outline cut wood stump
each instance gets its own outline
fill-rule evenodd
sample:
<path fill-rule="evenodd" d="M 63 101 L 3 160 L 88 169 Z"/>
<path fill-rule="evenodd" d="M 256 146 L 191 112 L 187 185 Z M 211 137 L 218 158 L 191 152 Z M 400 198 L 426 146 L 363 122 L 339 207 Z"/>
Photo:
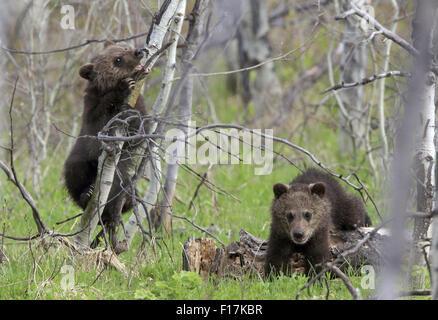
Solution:
<path fill-rule="evenodd" d="M 242 229 L 239 233 L 239 241 L 233 242 L 225 247 L 217 247 L 215 241 L 209 238 L 189 239 L 185 242 L 182 255 L 183 261 L 183 269 L 187 271 L 192 271 L 199 274 L 204 278 L 214 274 L 217 277 L 230 276 L 239 279 L 242 275 L 247 274 L 263 278 L 265 258 L 268 244 L 268 240 L 261 239 L 253 235 Z M 354 270 L 359 270 L 364 265 L 372 265 L 377 272 L 382 267 L 383 261 L 382 252 L 384 241 L 388 236 L 384 228 L 374 235 L 354 253 L 348 255 L 344 261 L 337 266 L 342 270 L 346 270 L 349 266 Z M 358 230 L 352 231 L 330 231 L 330 240 L 331 262 L 341 253 L 345 250 L 353 247 L 362 239 L 364 235 L 370 232 L 374 228 L 359 228 Z M 291 258 L 290 263 L 295 273 L 303 274 L 305 265 L 304 256 L 299 253 L 295 253 Z"/>

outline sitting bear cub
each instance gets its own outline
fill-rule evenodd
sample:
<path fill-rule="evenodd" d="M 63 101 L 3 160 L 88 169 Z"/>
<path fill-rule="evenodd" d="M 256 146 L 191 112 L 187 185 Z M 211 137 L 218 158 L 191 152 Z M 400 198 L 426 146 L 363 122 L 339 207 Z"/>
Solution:
<path fill-rule="evenodd" d="M 88 63 L 82 66 L 79 71 L 79 75 L 88 81 L 84 98 L 84 107 L 82 115 L 82 124 L 79 136 L 64 164 L 64 177 L 67 190 L 78 206 L 85 209 L 91 197 L 97 173 L 98 159 L 101 152 L 100 142 L 93 138 L 85 137 L 90 136 L 96 137 L 99 131 L 106 125 L 109 120 L 122 111 L 129 110 L 136 110 L 141 116 L 146 114 L 143 99 L 140 95 L 134 109 L 129 106 L 126 101 L 136 81 L 145 76 L 150 71 L 145 69 L 139 64 L 144 52 L 140 49 L 129 49 L 116 45 L 112 42 L 106 41 L 103 50 Z M 132 200 L 125 200 L 122 208 L 123 201 L 119 201 L 121 197 L 127 196 L 122 187 L 126 182 L 129 174 L 129 170 L 133 164 L 129 152 L 129 144 L 125 143 L 117 168 L 109 196 L 102 217 L 105 228 L 109 231 L 112 244 L 115 245 L 115 239 L 114 232 L 121 220 L 121 213 L 132 209 Z M 139 121 L 134 126 L 139 126 Z"/>
<path fill-rule="evenodd" d="M 319 269 L 317 265 L 327 261 L 330 257 L 329 246 L 329 229 L 331 225 L 337 230 L 353 230 L 359 227 L 371 225 L 371 221 L 360 199 L 353 195 L 347 193 L 334 178 L 312 167 L 297 177 L 288 185 L 280 183 L 275 184 L 273 188 L 275 197 L 272 203 L 271 210 L 272 221 L 265 264 L 265 275 L 268 276 L 272 272 L 277 275 L 281 272 L 285 274 L 290 274 L 289 260 L 293 253 L 300 253 L 304 255 L 306 262 L 305 273 L 309 274 L 313 268 Z"/>

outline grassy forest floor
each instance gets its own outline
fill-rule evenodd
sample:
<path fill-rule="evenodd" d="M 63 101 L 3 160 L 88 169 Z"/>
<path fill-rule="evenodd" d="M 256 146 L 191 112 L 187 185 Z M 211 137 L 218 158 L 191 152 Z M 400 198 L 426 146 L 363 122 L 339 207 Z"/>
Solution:
<path fill-rule="evenodd" d="M 0 264 L 0 299 L 295 299 L 296 293 L 307 281 L 306 276 L 281 277 L 271 282 L 266 282 L 257 278 L 244 277 L 240 279 L 223 278 L 218 281 L 211 279 L 203 280 L 198 274 L 182 272 L 182 246 L 189 237 L 204 237 L 206 236 L 184 220 L 172 219 L 172 237 L 160 240 L 155 252 L 147 245 L 140 251 L 141 235 L 137 234 L 130 250 L 119 257 L 129 271 L 127 277 L 115 270 L 108 269 L 101 273 L 93 268 L 87 269 L 71 260 L 62 245 L 46 251 L 33 240 L 31 247 L 28 243 L 5 239 L 5 253 L 11 263 Z M 209 177 L 211 181 L 220 186 L 240 200 L 236 200 L 226 195 L 216 194 L 202 186 L 194 202 L 198 212 L 194 223 L 206 228 L 214 223 L 217 237 L 227 244 L 238 239 L 239 230 L 243 229 L 261 238 L 267 238 L 269 234 L 270 218 L 270 204 L 273 198 L 272 187 L 276 182 L 288 183 L 300 172 L 285 161 L 276 160 L 271 175 L 254 176 L 254 167 L 250 165 L 225 165 L 212 167 Z M 40 198 L 36 201 L 43 219 L 50 229 L 68 234 L 76 229 L 77 219 L 60 225 L 55 224 L 80 212 L 68 197 L 61 178 L 63 154 L 50 156 L 43 166 L 49 168 L 41 186 Z M 2 227 L 8 235 L 23 237 L 36 233 L 30 210 L 10 183 L 2 182 L 5 189 L 1 196 L 2 210 Z M 188 210 L 188 205 L 199 182 L 198 178 L 184 170 L 180 170 L 176 194 L 180 201 L 175 201 L 174 213 L 191 218 L 195 215 L 194 209 Z M 322 145 L 336 142 L 336 131 L 321 129 L 317 135 L 312 135 L 309 151 L 320 150 L 333 150 Z M 351 295 L 339 279 L 329 280 L 330 288 L 329 299 L 349 299 Z M 325 299 L 327 290 L 324 284 L 317 284 L 308 292 L 303 290 L 300 299 Z M 66 275 L 60 269 L 65 265 L 73 265 L 74 285 L 71 290 L 64 290 L 62 285 Z M 371 177 L 364 168 L 357 172 L 372 195 L 377 193 Z M 311 166 L 311 162 L 296 152 L 292 152 L 276 144 L 274 148 L 297 158 L 297 164 Z M 342 158 L 334 152 L 318 152 L 320 159 L 334 163 Z M 366 207 L 375 225 L 379 219 L 369 200 Z M 351 274 L 352 283 L 357 287 L 361 287 L 361 273 Z M 207 170 L 207 166 L 194 166 L 201 175 Z M 360 289 L 363 296 L 372 295 L 374 290 Z M 18 172 L 25 172 L 25 163 L 18 162 Z M 140 193 L 146 190 L 146 181 L 139 186 Z M 331 167 L 338 172 L 349 172 L 338 167 Z"/>
<path fill-rule="evenodd" d="M 185 221 L 173 219 L 172 228 L 172 237 L 160 240 L 155 252 L 147 244 L 143 250 L 139 250 L 141 243 L 141 233 L 136 234 L 131 250 L 121 255 L 120 260 L 127 266 L 128 275 L 124 276 L 116 270 L 108 269 L 101 273 L 93 269 L 85 269 L 71 260 L 61 245 L 46 252 L 35 240 L 30 247 L 28 243 L 5 239 L 5 253 L 11 263 L 0 264 L 0 299 L 295 299 L 296 293 L 307 281 L 306 276 L 281 277 L 271 282 L 266 282 L 257 278 L 244 277 L 240 279 L 223 278 L 218 281 L 211 279 L 204 280 L 196 274 L 182 271 L 182 250 L 184 242 L 190 237 L 203 237 L 207 236 Z M 271 175 L 255 176 L 253 167 L 249 165 L 219 166 L 211 171 L 210 179 L 240 200 L 235 200 L 226 195 L 216 194 L 213 201 L 213 192 L 202 186 L 195 202 L 198 212 L 194 223 L 204 227 L 215 224 L 217 237 L 227 244 L 238 239 L 238 233 L 241 228 L 259 237 L 267 238 L 269 234 L 270 218 L 269 210 L 272 199 L 272 185 L 277 182 L 289 183 L 299 172 L 290 165 L 277 162 Z M 42 185 L 41 196 L 37 201 L 42 217 L 49 228 L 61 232 L 69 233 L 75 230 L 78 220 L 59 225 L 55 223 L 81 212 L 68 198 L 61 179 L 62 158 L 55 157 L 46 161 L 51 164 L 49 172 Z M 2 228 L 10 235 L 25 237 L 35 233 L 35 227 L 29 208 L 10 184 L 5 184 L 7 191 L 2 194 Z M 196 211 L 188 209 L 188 205 L 200 180 L 181 169 L 176 196 L 183 202 L 175 201 L 175 214 L 192 218 Z M 350 299 L 350 294 L 340 279 L 331 279 L 329 283 L 329 299 Z M 326 299 L 327 290 L 324 284 L 317 284 L 308 292 L 302 291 L 300 299 Z M 70 290 L 64 290 L 61 284 L 66 274 L 60 272 L 63 265 L 73 265 L 74 287 Z M 367 174 L 358 173 L 373 195 L 377 193 Z M 353 286 L 361 288 L 362 274 L 350 274 Z M 380 220 L 368 200 L 367 207 L 374 225 Z M 361 289 L 361 294 L 366 297 L 374 294 L 375 290 Z M 200 166 L 196 169 L 202 173 L 208 168 Z M 145 191 L 145 183 L 139 189 Z"/>
<path fill-rule="evenodd" d="M 10 262 L 0 264 L 0 299 L 132 299 L 136 298 L 157 299 L 295 299 L 296 291 L 308 281 L 305 276 L 283 277 L 271 282 L 265 282 L 256 278 L 244 277 L 238 280 L 225 278 L 215 282 L 213 278 L 204 281 L 196 274 L 182 272 L 182 246 L 189 237 L 206 237 L 203 233 L 197 230 L 185 221 L 174 219 L 172 226 L 173 231 L 170 239 L 160 240 L 161 248 L 156 245 L 156 254 L 147 244 L 144 250 L 139 250 L 142 236 L 138 233 L 130 250 L 119 257 L 127 268 L 128 276 L 124 277 L 119 271 L 108 269 L 101 274 L 95 269 L 85 269 L 71 261 L 62 245 L 51 249 L 47 252 L 40 246 L 34 246 L 38 241 L 33 241 L 31 246 L 26 242 L 20 242 L 5 239 L 5 252 Z M 298 172 L 285 165 L 275 169 L 272 175 L 262 176 L 253 176 L 253 168 L 247 165 L 219 168 L 213 171 L 210 179 L 237 197 L 240 202 L 224 195 L 216 195 L 216 206 L 212 200 L 212 192 L 203 187 L 194 202 L 198 211 L 195 223 L 206 228 L 213 223 L 217 228 L 217 235 L 225 244 L 237 240 L 239 230 L 243 228 L 249 232 L 262 238 L 267 238 L 269 233 L 269 209 L 272 198 L 272 185 L 278 181 L 288 182 Z M 75 222 L 69 222 L 59 226 L 55 223 L 78 213 L 79 209 L 70 202 L 59 178 L 62 161 L 58 161 L 59 165 L 52 167 L 43 184 L 42 196 L 38 201 L 39 208 L 48 227 L 60 232 L 68 233 L 75 230 Z M 29 209 L 21 198 L 14 191 L 2 197 L 3 212 L 7 212 L 2 221 L 7 234 L 25 237 L 35 233 L 35 227 Z M 175 213 L 192 218 L 195 213 L 193 209 L 187 210 L 189 202 L 199 181 L 189 173 L 181 171 L 177 196 L 185 203 L 175 202 Z M 348 299 L 351 295 L 338 278 L 330 281 L 330 299 Z M 61 271 L 62 265 L 72 265 L 74 270 L 74 289 L 64 291 L 61 284 L 65 275 Z M 310 296 L 306 291 L 302 293 L 301 299 L 314 299 L 325 298 L 326 290 L 324 285 L 317 285 L 312 288 Z M 361 276 L 352 276 L 353 285 L 360 287 Z M 362 294 L 368 294 L 366 289 Z"/>

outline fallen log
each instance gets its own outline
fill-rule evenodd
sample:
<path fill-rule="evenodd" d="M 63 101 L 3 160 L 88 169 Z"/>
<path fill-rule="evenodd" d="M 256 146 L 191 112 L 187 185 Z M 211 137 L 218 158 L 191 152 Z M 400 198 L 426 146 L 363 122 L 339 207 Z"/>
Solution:
<path fill-rule="evenodd" d="M 209 238 L 202 238 L 196 239 L 190 238 L 185 242 L 182 255 L 183 261 L 183 269 L 187 271 L 193 271 L 205 278 L 214 274 L 217 277 L 229 276 L 238 278 L 245 274 L 263 278 L 264 264 L 268 241 L 257 237 L 242 229 L 239 233 L 239 241 L 235 241 L 224 247 L 217 247 L 214 241 Z M 343 271 L 350 267 L 354 270 L 358 270 L 365 265 L 371 265 L 377 271 L 382 267 L 384 257 L 382 256 L 384 240 L 388 237 L 386 229 L 381 229 L 368 240 L 356 251 L 347 256 L 342 262 L 336 265 Z M 331 258 L 330 262 L 333 262 L 342 252 L 355 246 L 365 235 L 373 230 L 373 228 L 359 228 L 358 230 L 352 231 L 330 231 L 330 244 Z M 303 274 L 305 262 L 302 254 L 296 253 L 291 258 L 290 263 L 295 273 Z"/>

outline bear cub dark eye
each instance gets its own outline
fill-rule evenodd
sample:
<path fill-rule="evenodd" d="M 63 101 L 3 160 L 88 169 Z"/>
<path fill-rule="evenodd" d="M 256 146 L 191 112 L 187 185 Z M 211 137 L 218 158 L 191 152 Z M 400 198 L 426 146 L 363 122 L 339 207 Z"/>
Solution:
<path fill-rule="evenodd" d="M 311 219 L 312 215 L 310 212 L 305 212 L 304 214 L 304 218 L 309 221 Z"/>
<path fill-rule="evenodd" d="M 290 211 L 286 216 L 288 221 L 291 222 L 293 219 L 294 218 L 292 213 Z"/>
<path fill-rule="evenodd" d="M 119 66 L 122 60 L 120 57 L 118 57 L 114 59 L 114 64 L 117 66 Z"/>

